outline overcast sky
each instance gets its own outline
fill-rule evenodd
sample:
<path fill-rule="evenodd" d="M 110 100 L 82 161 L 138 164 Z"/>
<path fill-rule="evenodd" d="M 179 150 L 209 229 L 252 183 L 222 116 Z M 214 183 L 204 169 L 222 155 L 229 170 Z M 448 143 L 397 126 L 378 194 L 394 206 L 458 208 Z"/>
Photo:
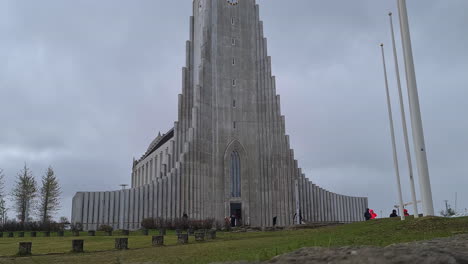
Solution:
<path fill-rule="evenodd" d="M 141 155 L 159 131 L 164 132 L 171 128 L 177 116 L 177 94 L 181 92 L 181 68 L 185 62 L 185 42 L 188 38 L 192 0 L 99 0 L 40 0 L 0 0 L 0 165 L 7 177 L 7 189 L 11 189 L 14 179 L 25 163 L 32 169 L 38 181 L 49 165 L 53 166 L 63 188 L 63 207 L 57 216 L 70 216 L 71 199 L 76 191 L 101 191 L 118 189 L 120 183 L 130 183 L 132 159 Z M 379 42 L 386 43 L 390 84 L 405 202 L 410 200 L 409 178 L 406 164 L 393 61 L 391 56 L 388 11 L 396 12 L 396 1 L 349 0 L 258 0 L 277 83 L 277 88 L 282 100 L 282 111 L 286 118 L 286 128 L 299 163 L 310 179 L 327 189 L 349 195 L 368 196 L 370 207 L 387 215 L 397 201 L 396 189 Z M 440 212 L 446 199 L 453 205 L 455 192 L 458 192 L 458 208 L 468 208 L 468 121 L 467 117 L 468 107 L 468 33 L 468 0 L 407 0 L 421 107 L 435 209 Z M 397 24 L 397 46 L 402 46 Z M 404 78 L 403 62 L 400 70 Z"/>

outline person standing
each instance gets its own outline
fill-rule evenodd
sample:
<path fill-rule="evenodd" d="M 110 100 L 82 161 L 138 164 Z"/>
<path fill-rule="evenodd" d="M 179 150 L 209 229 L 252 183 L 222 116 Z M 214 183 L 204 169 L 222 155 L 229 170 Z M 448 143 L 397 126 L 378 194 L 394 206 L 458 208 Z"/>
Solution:
<path fill-rule="evenodd" d="M 364 214 L 364 216 L 366 220 L 367 221 L 371 219 L 370 209 L 368 208 L 366 208 L 366 210 Z"/>
<path fill-rule="evenodd" d="M 369 210 L 371 217 L 370 219 L 376 219 L 377 215 L 378 216 L 374 211 L 374 210 L 371 209 Z"/>
<path fill-rule="evenodd" d="M 392 215 L 391 213 L 390 218 L 397 217 L 398 217 L 397 212 L 395 209 L 392 211 Z"/>
<path fill-rule="evenodd" d="M 230 218 L 231 227 L 235 227 L 236 225 L 236 215 L 234 214 L 232 214 Z"/>

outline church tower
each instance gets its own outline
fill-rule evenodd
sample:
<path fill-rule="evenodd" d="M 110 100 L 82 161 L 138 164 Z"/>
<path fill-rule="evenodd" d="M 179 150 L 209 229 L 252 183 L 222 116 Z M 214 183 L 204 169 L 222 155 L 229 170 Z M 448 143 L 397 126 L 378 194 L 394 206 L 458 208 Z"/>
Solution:
<path fill-rule="evenodd" d="M 208 183 L 201 187 L 208 196 L 201 209 L 203 215 L 208 215 L 212 212 L 216 212 L 216 218 L 241 214 L 243 221 L 257 226 L 264 225 L 272 225 L 273 217 L 277 217 L 278 224 L 285 225 L 290 224 L 294 213 L 293 190 L 294 181 L 293 170 L 294 164 L 285 134 L 284 121 L 279 109 L 279 98 L 276 94 L 274 78 L 271 74 L 271 59 L 267 55 L 266 40 L 263 35 L 263 26 L 259 18 L 259 9 L 254 0 L 194 0 L 194 9 L 192 37 L 188 44 L 190 52 L 187 68 L 189 78 L 188 83 L 193 86 L 192 126 L 194 130 L 194 140 L 200 152 L 196 154 L 202 157 L 197 162 L 196 167 L 207 167 L 210 171 L 204 172 L 199 177 L 207 177 Z"/>
<path fill-rule="evenodd" d="M 178 97 L 178 119 L 167 133 L 156 137 L 141 158 L 133 162 L 131 189 L 111 192 L 78 192 L 73 199 L 72 223 L 81 222 L 86 229 L 95 229 L 101 224 L 108 224 L 121 229 L 140 229 L 142 219 L 150 217 L 173 219 L 186 216 L 192 219 L 202 219 L 213 218 L 221 223 L 227 217 L 234 215 L 237 223 L 254 226 L 288 226 L 299 220 L 313 222 L 351 222 L 364 220 L 362 214 L 367 206 L 367 198 L 343 196 L 324 190 L 307 179 L 299 167 L 285 130 L 285 119 L 280 110 L 280 97 L 276 93 L 275 77 L 271 74 L 271 59 L 267 53 L 267 41 L 263 34 L 263 24 L 259 17 L 259 7 L 254 0 L 193 0 L 193 15 L 190 19 L 190 37 L 186 44 L 186 64 L 182 70 L 182 92 Z"/>

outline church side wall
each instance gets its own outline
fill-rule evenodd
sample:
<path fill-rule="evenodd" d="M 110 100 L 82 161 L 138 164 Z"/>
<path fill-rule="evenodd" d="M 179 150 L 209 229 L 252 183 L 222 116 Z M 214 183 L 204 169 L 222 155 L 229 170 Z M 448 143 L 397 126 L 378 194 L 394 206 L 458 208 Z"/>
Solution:
<path fill-rule="evenodd" d="M 175 149 L 176 144 L 174 136 L 171 140 L 169 140 L 157 149 L 152 153 L 139 162 L 133 169 L 132 176 L 132 187 L 138 187 L 143 185 L 148 184 L 156 179 L 166 175 L 174 168 L 176 163 L 175 160 L 178 160 L 178 157 L 174 157 L 177 152 Z"/>

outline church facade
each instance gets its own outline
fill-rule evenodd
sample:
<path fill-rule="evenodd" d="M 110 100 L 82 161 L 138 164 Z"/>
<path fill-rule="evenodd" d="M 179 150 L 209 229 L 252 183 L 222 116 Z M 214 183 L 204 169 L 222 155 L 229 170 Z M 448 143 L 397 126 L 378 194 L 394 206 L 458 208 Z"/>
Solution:
<path fill-rule="evenodd" d="M 271 60 L 267 52 L 267 41 L 263 34 L 263 24 L 259 17 L 259 7 L 254 0 L 193 0 L 193 15 L 190 19 L 190 37 L 186 44 L 186 64 L 182 71 L 182 91 L 178 98 L 178 119 L 167 133 L 157 136 L 139 160 L 134 160 L 131 178 L 131 189 L 103 192 L 79 192 L 73 197 L 72 223 L 83 223 L 85 230 L 96 230 L 101 224 L 110 225 L 117 229 L 138 229 L 142 220 L 149 217 L 178 218 L 186 214 L 189 218 L 196 219 L 214 218 L 220 222 L 234 213 L 245 225 L 258 226 L 272 226 L 274 221 L 281 227 L 294 224 L 294 215 L 301 215 L 304 221 L 315 222 L 351 222 L 364 220 L 363 214 L 368 203 L 367 198 L 340 195 L 321 188 L 306 177 L 299 167 L 285 130 L 285 118 L 280 111 L 280 97 L 276 92 L 275 78 L 271 71 Z"/>

